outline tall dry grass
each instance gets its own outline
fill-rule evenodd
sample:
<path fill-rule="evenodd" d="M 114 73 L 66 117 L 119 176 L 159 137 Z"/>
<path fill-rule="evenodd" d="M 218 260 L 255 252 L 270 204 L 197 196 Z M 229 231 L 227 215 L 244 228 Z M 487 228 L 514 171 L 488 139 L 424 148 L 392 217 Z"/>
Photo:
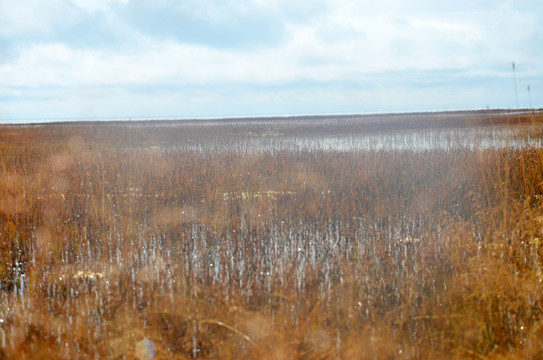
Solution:
<path fill-rule="evenodd" d="M 336 359 L 429 358 L 538 358 L 543 351 L 542 330 L 543 180 L 543 149 L 532 147 L 407 151 L 332 151 L 287 149 L 273 152 L 236 148 L 237 138 L 270 132 L 269 125 L 252 124 L 249 128 L 222 124 L 159 127 L 118 125 L 18 127 L 3 127 L 0 148 L 0 358 L 136 358 L 136 344 L 146 337 L 154 342 L 158 358 Z M 327 123 L 307 125 L 317 135 L 332 129 L 347 130 Z M 183 143 L 210 144 L 211 152 L 175 145 Z M 539 137 L 539 132 L 524 133 L 526 137 Z M 212 145 L 227 142 L 231 148 Z M 278 124 L 272 131 L 284 131 Z"/>

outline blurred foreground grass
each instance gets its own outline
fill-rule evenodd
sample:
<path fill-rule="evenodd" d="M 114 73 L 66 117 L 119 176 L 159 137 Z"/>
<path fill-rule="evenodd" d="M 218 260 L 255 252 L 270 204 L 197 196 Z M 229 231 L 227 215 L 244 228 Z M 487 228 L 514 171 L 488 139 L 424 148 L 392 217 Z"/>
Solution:
<path fill-rule="evenodd" d="M 270 141 L 280 137 L 281 127 L 267 128 L 213 125 L 167 126 L 100 125 L 2 127 L 0 137 L 0 358 L 141 358 L 150 339 L 157 359 L 173 358 L 242 359 L 537 358 L 543 353 L 543 261 L 543 148 L 535 146 L 413 151 L 383 150 L 346 151 L 293 149 L 270 151 L 235 148 L 242 136 L 268 136 Z M 540 130 L 521 126 L 515 136 L 541 140 Z M 211 146 L 205 151 L 193 144 L 205 144 L 212 138 L 230 146 Z M 534 125 L 542 120 L 534 115 Z"/>

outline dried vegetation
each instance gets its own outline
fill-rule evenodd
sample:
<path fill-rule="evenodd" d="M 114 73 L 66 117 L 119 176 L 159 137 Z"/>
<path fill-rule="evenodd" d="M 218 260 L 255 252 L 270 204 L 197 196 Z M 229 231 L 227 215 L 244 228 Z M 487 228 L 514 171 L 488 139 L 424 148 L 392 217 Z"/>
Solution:
<path fill-rule="evenodd" d="M 145 124 L 9 126 L 0 127 L 0 358 L 135 358 L 141 354 L 142 339 L 150 339 L 156 347 L 156 358 L 251 359 L 538 358 L 543 352 L 543 149 L 537 146 L 413 151 L 379 150 L 343 151 L 325 150 L 237 148 L 238 139 L 266 134 L 308 133 L 316 139 L 334 134 L 376 131 L 349 120 L 343 129 L 340 122 L 250 122 L 243 124 Z M 523 129 L 520 136 L 541 139 L 541 113 L 523 116 L 535 126 L 515 125 Z M 485 115 L 493 124 L 507 118 Z M 267 138 L 278 142 L 282 135 Z"/>

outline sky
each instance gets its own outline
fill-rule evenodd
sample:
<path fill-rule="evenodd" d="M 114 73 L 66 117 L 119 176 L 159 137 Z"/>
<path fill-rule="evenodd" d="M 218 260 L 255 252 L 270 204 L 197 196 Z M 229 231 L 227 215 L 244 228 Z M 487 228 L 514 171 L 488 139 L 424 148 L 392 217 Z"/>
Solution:
<path fill-rule="evenodd" d="M 146 119 L 329 114 L 346 114 L 498 108 L 516 108 L 515 75 L 519 107 L 543 107 L 543 0 L 442 0 L 361 0 L 17 0 L 0 0 L 0 123 L 81 119 Z"/>

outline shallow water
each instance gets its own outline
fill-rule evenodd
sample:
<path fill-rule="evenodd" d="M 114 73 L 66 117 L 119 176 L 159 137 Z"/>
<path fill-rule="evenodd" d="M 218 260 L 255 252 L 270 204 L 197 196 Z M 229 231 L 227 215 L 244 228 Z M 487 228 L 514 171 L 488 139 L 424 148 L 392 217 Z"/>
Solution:
<path fill-rule="evenodd" d="M 279 131 L 256 133 L 243 133 L 236 137 L 215 137 L 173 145 L 181 150 L 189 150 L 203 152 L 214 152 L 231 151 L 273 153 L 281 151 L 306 151 L 345 152 L 384 151 L 409 151 L 420 152 L 440 150 L 446 151 L 463 150 L 475 150 L 509 148 L 541 148 L 543 144 L 543 139 L 540 135 L 543 126 L 538 125 L 509 127 L 501 126 L 466 128 L 425 129 L 392 131 L 383 131 L 355 134 L 336 134 L 316 136 L 291 135 Z"/>

